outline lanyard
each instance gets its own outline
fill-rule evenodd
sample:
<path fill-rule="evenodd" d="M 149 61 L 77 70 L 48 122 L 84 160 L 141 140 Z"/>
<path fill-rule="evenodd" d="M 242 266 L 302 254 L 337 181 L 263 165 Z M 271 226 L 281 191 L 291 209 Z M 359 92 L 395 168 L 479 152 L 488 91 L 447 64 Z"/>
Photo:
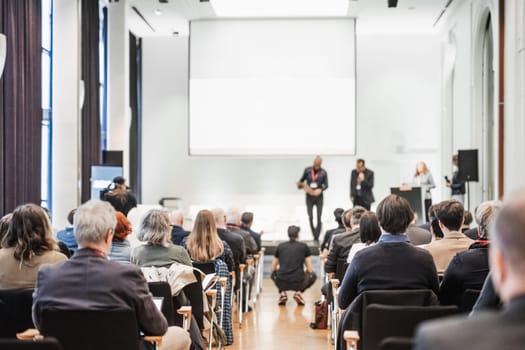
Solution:
<path fill-rule="evenodd" d="M 312 166 L 311 171 L 312 182 L 316 182 L 321 172 L 321 170 L 320 168 L 317 174 L 314 173 L 314 169 Z"/>

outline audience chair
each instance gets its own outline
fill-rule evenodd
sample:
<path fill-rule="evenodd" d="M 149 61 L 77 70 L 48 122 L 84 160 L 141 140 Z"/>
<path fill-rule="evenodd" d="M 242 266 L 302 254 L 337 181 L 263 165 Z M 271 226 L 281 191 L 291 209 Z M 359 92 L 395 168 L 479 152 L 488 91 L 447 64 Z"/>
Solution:
<path fill-rule="evenodd" d="M 41 317 L 40 333 L 45 337 L 51 336 L 57 338 L 62 345 L 64 350 L 112 350 L 116 349 L 139 350 L 141 341 L 134 312 L 130 309 L 98 310 L 69 310 L 43 309 Z M 160 349 L 162 341 L 162 336 L 145 336 L 143 340 L 156 344 Z"/>
<path fill-rule="evenodd" d="M 344 339 L 346 343 L 346 346 L 348 350 L 357 350 L 357 346 L 359 339 L 359 335 L 357 331 L 345 331 L 344 334 Z"/>
<path fill-rule="evenodd" d="M 239 289 L 237 297 L 237 301 L 238 307 L 237 307 L 239 323 L 239 328 L 242 328 L 243 312 L 242 304 L 243 296 L 244 273 L 246 266 L 246 264 L 239 264 L 239 268 L 240 272 L 239 277 L 240 278 L 239 283 L 240 288 Z"/>
<path fill-rule="evenodd" d="M 0 349 L 5 350 L 61 350 L 63 349 L 61 345 L 58 340 L 52 337 L 46 337 L 45 339 L 29 340 L 7 339 L 0 339 Z"/>
<path fill-rule="evenodd" d="M 362 348 L 366 350 L 373 349 L 378 349 L 381 342 L 387 338 L 392 337 L 398 337 L 413 338 L 416 327 L 422 322 L 428 320 L 452 315 L 458 312 L 457 306 L 399 306 L 371 304 L 366 307 L 363 319 L 363 325 L 361 331 Z"/>
<path fill-rule="evenodd" d="M 173 326 L 176 324 L 175 319 L 175 311 L 171 289 L 169 283 L 161 281 L 163 282 L 148 282 L 148 287 L 151 294 L 155 297 L 162 297 L 163 299 L 161 310 L 167 321 L 169 326 Z"/>
<path fill-rule="evenodd" d="M 244 303 L 244 312 L 248 312 L 249 310 L 249 306 L 250 294 L 252 291 L 251 289 L 252 281 L 246 281 L 244 291 L 244 296 L 241 295 L 241 298 Z M 250 267 L 254 267 L 254 261 L 252 258 L 248 258 L 247 260 L 246 258 L 246 264 L 248 268 L 249 271 Z M 251 277 L 255 279 L 255 276 Z"/>
<path fill-rule="evenodd" d="M 0 338 L 15 338 L 17 333 L 22 332 L 26 329 L 34 327 L 32 319 L 32 300 L 33 289 L 12 289 L 10 290 L 0 290 Z"/>
<path fill-rule="evenodd" d="M 414 345 L 414 341 L 410 338 L 398 337 L 388 337 L 383 340 L 380 344 L 378 350 L 412 350 Z"/>
<path fill-rule="evenodd" d="M 262 247 L 259 253 L 259 266 L 260 264 L 259 270 L 260 275 L 259 277 L 259 281 L 258 292 L 259 294 L 263 291 L 262 290 L 264 275 L 264 260 L 266 248 L 264 247 Z"/>
<path fill-rule="evenodd" d="M 255 280 L 254 284 L 255 286 L 255 290 L 253 294 L 253 298 L 252 300 L 254 307 L 255 307 L 257 303 L 257 299 L 259 294 L 260 274 L 259 267 L 260 269 L 259 262 L 260 255 L 256 253 L 253 257 L 254 261 L 255 277 L 254 275 Z"/>
<path fill-rule="evenodd" d="M 380 290 L 366 291 L 357 296 L 348 308 L 344 312 L 339 322 L 338 333 L 336 341 L 338 350 L 346 350 L 346 343 L 344 339 L 344 332 L 347 330 L 355 330 L 359 335 L 363 327 L 363 320 L 366 309 L 368 305 L 373 304 L 400 306 L 439 306 L 439 300 L 432 290 Z M 362 343 L 359 343 L 359 348 L 362 349 Z"/>
<path fill-rule="evenodd" d="M 340 314 L 341 312 L 338 303 L 338 289 L 341 282 L 337 279 L 331 279 L 330 281 L 331 289 L 331 293 L 332 297 L 330 302 L 331 306 L 331 330 L 332 328 L 331 335 L 332 339 L 334 342 L 334 346 L 335 350 L 337 350 L 337 343 L 335 340 L 337 336 L 337 332 L 339 324 L 340 318 Z"/>
<path fill-rule="evenodd" d="M 472 310 L 481 292 L 480 290 L 468 289 L 466 289 L 463 293 L 461 299 L 461 301 L 459 307 L 459 312 L 464 313 L 470 313 Z"/>
<path fill-rule="evenodd" d="M 208 298 L 210 302 L 209 301 L 209 306 L 211 314 L 210 324 L 209 339 L 209 350 L 212 350 L 213 342 L 213 328 L 214 314 L 214 310 L 216 305 L 217 291 L 216 289 L 210 289 L 206 291 L 206 295 Z"/>

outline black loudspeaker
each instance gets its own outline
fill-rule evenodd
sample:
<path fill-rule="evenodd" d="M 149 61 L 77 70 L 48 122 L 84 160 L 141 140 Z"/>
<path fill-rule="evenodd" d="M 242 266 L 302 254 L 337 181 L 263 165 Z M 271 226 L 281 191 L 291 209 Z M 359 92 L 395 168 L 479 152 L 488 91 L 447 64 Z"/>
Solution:
<path fill-rule="evenodd" d="M 473 150 L 458 150 L 458 176 L 462 181 L 479 182 L 478 157 L 478 150 L 477 149 Z"/>
<path fill-rule="evenodd" d="M 122 167 L 123 165 L 123 151 L 119 151 L 103 150 L 102 155 L 102 161 L 103 161 L 102 165 L 109 166 L 118 166 Z"/>

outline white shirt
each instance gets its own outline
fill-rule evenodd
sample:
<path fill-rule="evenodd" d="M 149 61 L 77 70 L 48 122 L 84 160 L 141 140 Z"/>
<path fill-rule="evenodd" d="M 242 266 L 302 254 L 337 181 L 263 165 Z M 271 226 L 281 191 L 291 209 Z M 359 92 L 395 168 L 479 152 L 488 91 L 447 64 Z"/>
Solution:
<path fill-rule="evenodd" d="M 350 264 L 357 252 L 371 246 L 375 245 L 377 243 L 372 243 L 368 245 L 364 243 L 357 243 L 353 244 L 350 251 L 348 255 L 347 262 L 348 263 Z"/>

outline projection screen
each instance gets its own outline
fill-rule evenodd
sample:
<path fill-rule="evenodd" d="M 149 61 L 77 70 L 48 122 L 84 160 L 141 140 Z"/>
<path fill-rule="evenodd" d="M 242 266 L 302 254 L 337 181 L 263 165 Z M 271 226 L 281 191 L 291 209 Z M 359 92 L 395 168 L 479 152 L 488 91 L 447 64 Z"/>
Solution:
<path fill-rule="evenodd" d="M 256 19 L 200 20 L 191 22 L 190 34 L 189 105 L 189 155 L 285 156 L 322 154 L 327 155 L 353 155 L 355 151 L 355 26 L 354 19 Z"/>

